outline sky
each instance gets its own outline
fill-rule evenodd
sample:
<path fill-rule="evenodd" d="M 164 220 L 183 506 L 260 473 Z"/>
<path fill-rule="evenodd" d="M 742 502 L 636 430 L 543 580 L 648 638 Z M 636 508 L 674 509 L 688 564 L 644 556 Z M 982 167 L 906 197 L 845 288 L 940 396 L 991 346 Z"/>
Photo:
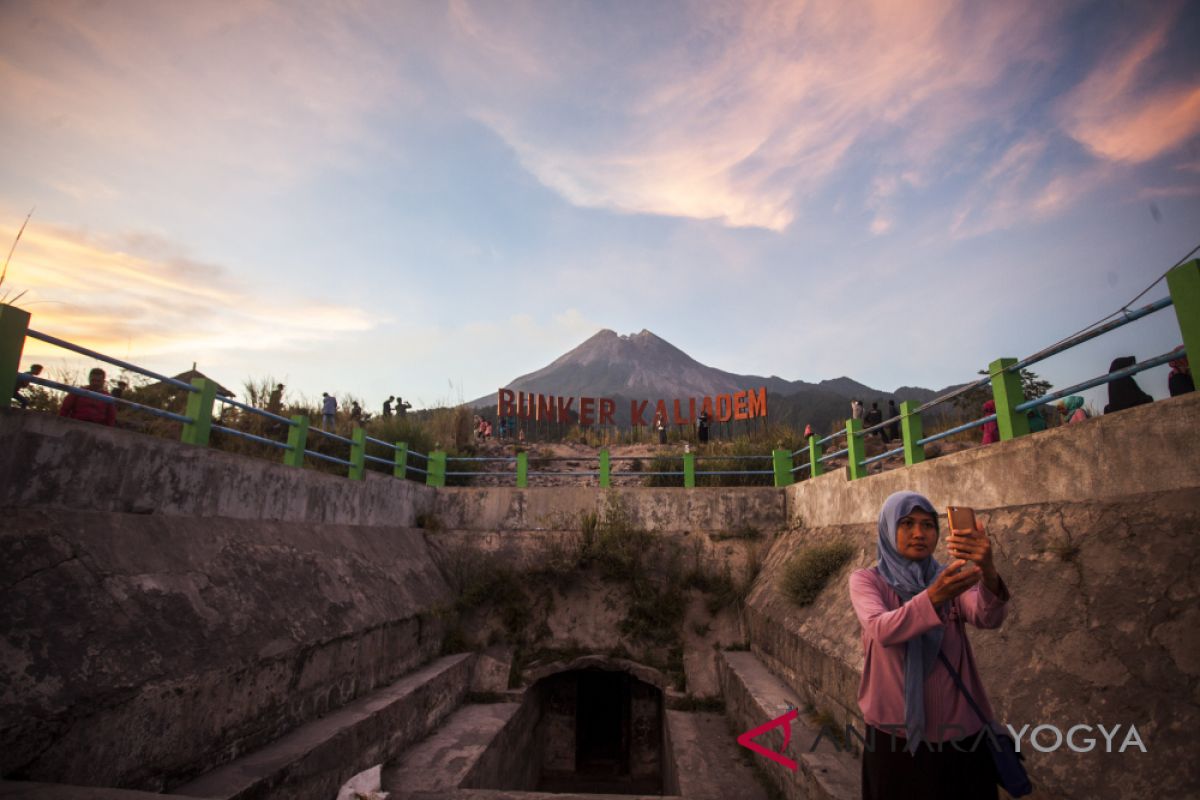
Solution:
<path fill-rule="evenodd" d="M 756 2 L 369 2 L 158 2 L 0 2 L 0 240 L 6 249 L 32 209 L 0 293 L 19 293 L 36 329 L 170 375 L 196 366 L 236 392 L 248 380 L 284 381 L 291 396 L 354 395 L 372 408 L 399 394 L 419 408 L 474 399 L 546 364 L 604 327 L 628 335 L 647 328 L 703 363 L 728 371 L 816 381 L 845 375 L 882 390 L 963 383 L 995 358 L 1027 356 L 1121 308 L 1200 242 L 1200 4 L 1181 2 Z M 1156 356 L 1182 343 L 1170 308 L 1033 368 L 1060 386 L 1102 374 L 1117 355 Z M 25 353 L 61 374 L 92 365 L 30 340 Z M 1138 378 L 1155 397 L 1165 396 L 1165 366 Z M 1138 305 L 1168 294 L 1161 281 Z"/>

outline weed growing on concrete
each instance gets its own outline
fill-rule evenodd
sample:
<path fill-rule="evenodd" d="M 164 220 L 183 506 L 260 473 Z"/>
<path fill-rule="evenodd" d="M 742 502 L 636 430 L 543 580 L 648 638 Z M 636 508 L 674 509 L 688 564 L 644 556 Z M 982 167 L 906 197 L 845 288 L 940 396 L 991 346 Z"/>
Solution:
<path fill-rule="evenodd" d="M 849 542 L 836 542 L 808 547 L 788 562 L 784 569 L 783 582 L 783 591 L 798 606 L 804 607 L 813 603 L 830 580 L 854 555 L 855 549 Z"/>

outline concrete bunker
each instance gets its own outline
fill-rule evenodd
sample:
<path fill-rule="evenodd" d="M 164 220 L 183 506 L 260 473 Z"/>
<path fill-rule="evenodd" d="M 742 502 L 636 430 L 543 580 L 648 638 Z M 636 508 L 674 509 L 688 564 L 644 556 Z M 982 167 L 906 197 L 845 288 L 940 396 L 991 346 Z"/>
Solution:
<path fill-rule="evenodd" d="M 517 717 L 525 719 L 525 724 L 507 724 L 490 744 L 489 750 L 513 754 L 527 763 L 514 769 L 502 770 L 500 781 L 511 785 L 492 785 L 477 772 L 474 788 L 519 789 L 556 793 L 637 794 L 671 795 L 677 792 L 665 712 L 664 677 L 655 670 L 621 659 L 590 656 L 564 663 L 560 662 L 534 671 Z M 523 775 L 526 785 L 518 787 L 510 784 L 512 775 Z"/>

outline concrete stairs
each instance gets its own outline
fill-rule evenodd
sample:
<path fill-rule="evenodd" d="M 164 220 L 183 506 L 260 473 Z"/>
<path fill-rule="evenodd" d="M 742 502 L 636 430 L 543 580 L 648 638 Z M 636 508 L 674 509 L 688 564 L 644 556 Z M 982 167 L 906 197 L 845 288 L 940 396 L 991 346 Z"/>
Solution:
<path fill-rule="evenodd" d="M 767 749 L 778 752 L 797 763 L 796 771 L 759 754 L 753 754 L 763 773 L 789 800 L 854 800 L 861 796 L 860 762 L 854 755 L 836 745 L 805 717 L 800 696 L 773 673 L 751 652 L 726 652 L 718 654 L 718 676 L 726 706 L 726 714 L 740 732 L 750 730 L 782 715 L 792 708 L 802 709 L 797 717 L 790 722 L 791 740 L 787 747 L 783 746 L 783 727 L 776 727 L 753 739 Z"/>

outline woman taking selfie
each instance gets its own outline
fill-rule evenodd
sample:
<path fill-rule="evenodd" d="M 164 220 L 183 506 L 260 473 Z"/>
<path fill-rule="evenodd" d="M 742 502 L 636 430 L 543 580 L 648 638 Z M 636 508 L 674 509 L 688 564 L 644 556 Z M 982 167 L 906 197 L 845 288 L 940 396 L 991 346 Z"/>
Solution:
<path fill-rule="evenodd" d="M 885 499 L 878 521 L 878 566 L 856 571 L 850 577 L 851 600 L 862 627 L 864 665 L 858 700 L 867 728 L 862 777 L 862 797 L 868 800 L 997 799 L 996 774 L 985 738 L 979 735 L 983 725 L 938 654 L 944 654 L 987 719 L 994 719 L 966 635 L 964 622 L 984 629 L 997 628 L 1003 620 L 1009 594 L 994 565 L 990 543 L 984 527 L 976 521 L 964 530 L 952 530 L 946 542 L 952 561 L 944 566 L 933 557 L 939 536 L 936 511 L 928 499 L 914 492 L 898 492 Z"/>

